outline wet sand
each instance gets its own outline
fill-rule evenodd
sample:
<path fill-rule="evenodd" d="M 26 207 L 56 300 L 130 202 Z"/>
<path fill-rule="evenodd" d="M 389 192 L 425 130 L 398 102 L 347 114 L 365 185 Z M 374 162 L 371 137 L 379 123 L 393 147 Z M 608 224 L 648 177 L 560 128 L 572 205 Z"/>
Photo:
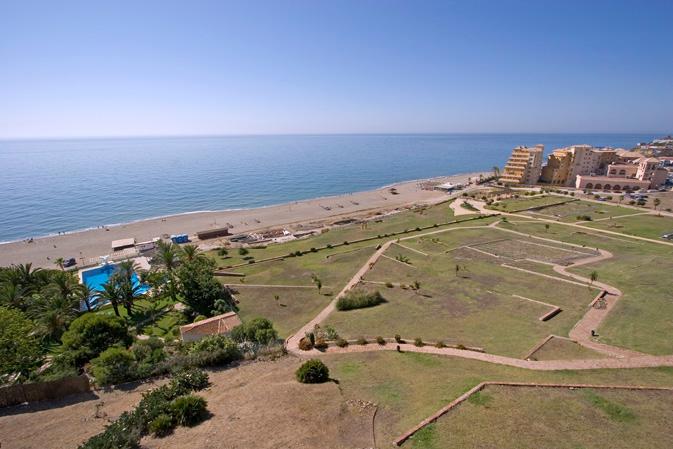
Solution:
<path fill-rule="evenodd" d="M 140 242 L 167 234 L 188 234 L 192 236 L 197 232 L 231 225 L 230 233 L 236 234 L 283 226 L 294 230 L 317 227 L 318 222 L 332 221 L 341 218 L 361 216 L 380 211 L 388 211 L 415 204 L 432 204 L 446 199 L 448 195 L 444 192 L 421 190 L 420 180 L 400 183 L 380 189 L 251 209 L 190 213 L 140 221 L 98 229 L 88 230 L 33 239 L 32 243 L 23 241 L 0 244 L 0 266 L 23 263 L 31 263 L 35 266 L 53 268 L 55 259 L 75 257 L 79 265 L 87 265 L 100 256 L 111 253 L 111 242 L 118 239 L 133 238 Z M 469 178 L 477 178 L 479 174 L 471 173 L 433 179 L 442 182 L 466 183 Z M 391 186 L 396 189 L 397 195 L 390 193 Z M 218 243 L 217 240 L 209 240 L 203 243 Z"/>

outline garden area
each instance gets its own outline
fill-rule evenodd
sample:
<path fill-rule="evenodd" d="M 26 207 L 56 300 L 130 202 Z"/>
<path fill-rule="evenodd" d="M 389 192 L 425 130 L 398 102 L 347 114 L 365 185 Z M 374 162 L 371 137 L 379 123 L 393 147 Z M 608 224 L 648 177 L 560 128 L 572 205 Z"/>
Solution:
<path fill-rule="evenodd" d="M 441 341 L 445 344 L 484 348 L 487 352 L 515 357 L 523 357 L 531 347 L 549 334 L 565 335 L 584 314 L 587 306 L 598 291 L 594 288 L 539 276 L 502 266 L 508 260 L 503 256 L 497 258 L 463 247 L 438 254 L 424 255 L 420 252 L 428 249 L 428 239 L 422 237 L 419 244 L 414 238 L 391 246 L 359 285 L 361 289 L 380 292 L 385 301 L 378 305 L 361 309 L 333 312 L 324 323 L 335 329 L 342 338 L 353 339 L 363 337 L 373 343 L 378 335 L 388 339 L 398 334 L 409 342 L 419 338 L 431 344 Z M 496 229 L 489 228 L 482 230 L 469 229 L 436 234 L 448 246 L 455 245 L 454 239 L 468 245 L 500 237 L 508 238 L 507 234 Z M 518 244 L 516 256 L 526 256 L 520 252 L 532 249 L 530 256 L 548 260 L 566 254 L 573 247 L 527 245 Z M 563 311 L 547 322 L 539 319 L 555 307 L 560 307 Z"/>

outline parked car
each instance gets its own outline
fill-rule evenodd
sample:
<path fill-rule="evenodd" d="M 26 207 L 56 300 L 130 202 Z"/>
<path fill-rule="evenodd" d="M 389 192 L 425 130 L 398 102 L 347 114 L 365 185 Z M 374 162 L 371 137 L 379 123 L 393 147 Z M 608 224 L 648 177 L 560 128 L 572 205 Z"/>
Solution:
<path fill-rule="evenodd" d="M 76 259 L 74 258 L 66 258 L 63 263 L 63 266 L 67 268 L 67 267 L 71 267 L 77 264 Z"/>

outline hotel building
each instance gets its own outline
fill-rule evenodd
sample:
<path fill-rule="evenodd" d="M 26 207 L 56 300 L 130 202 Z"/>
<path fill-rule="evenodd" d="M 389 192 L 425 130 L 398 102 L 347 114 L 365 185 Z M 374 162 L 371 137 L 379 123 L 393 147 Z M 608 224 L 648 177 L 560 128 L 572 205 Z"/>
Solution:
<path fill-rule="evenodd" d="M 535 185 L 540 177 L 544 147 L 543 145 L 537 145 L 531 148 L 520 146 L 513 149 L 512 153 L 505 166 L 502 174 L 499 179 L 503 183 L 508 184 Z"/>

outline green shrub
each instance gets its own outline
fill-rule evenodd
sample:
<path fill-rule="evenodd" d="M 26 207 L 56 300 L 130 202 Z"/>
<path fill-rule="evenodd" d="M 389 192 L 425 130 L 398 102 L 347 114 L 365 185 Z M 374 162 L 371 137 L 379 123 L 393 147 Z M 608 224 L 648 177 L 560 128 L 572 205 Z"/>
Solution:
<path fill-rule="evenodd" d="M 171 433 L 176 425 L 175 420 L 172 415 L 168 414 L 161 414 L 151 421 L 149 425 L 149 432 L 157 437 L 163 437 Z"/>
<path fill-rule="evenodd" d="M 248 254 L 250 252 L 245 248 L 239 248 L 238 253 L 240 256 L 244 256 Z"/>
<path fill-rule="evenodd" d="M 185 393 L 192 391 L 199 391 L 207 388 L 210 384 L 208 374 L 203 370 L 196 368 L 191 368 L 178 372 L 172 377 L 170 386 L 178 391 Z"/>
<path fill-rule="evenodd" d="M 129 333 L 125 322 L 122 318 L 114 316 L 94 313 L 87 313 L 74 320 L 67 331 L 62 336 L 63 349 L 72 353 L 75 365 L 80 366 L 97 356 L 110 347 L 115 345 L 126 347 L 132 343 L 133 339 Z"/>
<path fill-rule="evenodd" d="M 194 366 L 209 366 L 229 363 L 236 360 L 240 360 L 243 356 L 237 344 L 229 337 L 218 335 L 205 337 L 194 343 L 189 347 L 188 352 L 192 357 L 191 360 Z"/>
<path fill-rule="evenodd" d="M 381 336 L 377 336 L 376 339 L 377 343 L 380 345 L 386 345 L 386 340 Z"/>
<path fill-rule="evenodd" d="M 394 287 L 393 283 L 389 282 L 386 282 L 385 285 L 387 288 L 392 288 Z"/>
<path fill-rule="evenodd" d="M 397 343 L 401 344 L 405 343 L 405 340 L 402 339 L 400 335 L 401 334 L 395 334 L 394 338 Z"/>
<path fill-rule="evenodd" d="M 189 426 L 193 426 L 203 421 L 208 417 L 207 402 L 204 398 L 194 395 L 186 395 L 176 398 L 170 405 L 171 413 L 178 425 Z"/>
<path fill-rule="evenodd" d="M 457 344 L 456 347 L 456 349 L 464 350 L 468 349 L 462 344 Z"/>
<path fill-rule="evenodd" d="M 361 290 L 354 290 L 339 298 L 336 305 L 337 310 L 343 311 L 376 306 L 386 301 L 380 293 L 379 291 L 369 292 Z"/>
<path fill-rule="evenodd" d="M 135 358 L 132 352 L 123 348 L 115 347 L 111 347 L 102 352 L 99 356 L 91 361 L 93 374 L 98 384 L 103 385 L 117 384 L 136 379 L 136 363 Z"/>
<path fill-rule="evenodd" d="M 193 323 L 195 323 L 207 319 L 207 317 L 203 315 L 198 315 L 194 318 Z"/>
<path fill-rule="evenodd" d="M 263 344 L 267 344 L 277 339 L 278 336 L 270 320 L 263 318 L 255 318 L 236 327 L 231 331 L 231 338 L 237 342 L 242 342 L 246 341 Z"/>
<path fill-rule="evenodd" d="M 435 345 L 436 348 L 446 348 L 446 344 L 441 340 L 440 340 L 436 342 Z"/>
<path fill-rule="evenodd" d="M 339 347 L 343 348 L 348 346 L 348 341 L 342 338 L 337 338 L 335 342 L 335 344 Z"/>
<path fill-rule="evenodd" d="M 298 381 L 302 383 L 322 383 L 329 380 L 329 368 L 321 361 L 314 358 L 303 363 L 297 370 L 295 374 Z"/>
<path fill-rule="evenodd" d="M 356 341 L 357 344 L 360 345 L 367 345 L 368 343 L 367 339 L 363 337 L 359 337 Z"/>
<path fill-rule="evenodd" d="M 416 339 L 415 337 L 414 344 L 415 346 L 420 347 L 424 346 L 424 342 L 423 342 L 422 338 L 418 337 Z"/>

